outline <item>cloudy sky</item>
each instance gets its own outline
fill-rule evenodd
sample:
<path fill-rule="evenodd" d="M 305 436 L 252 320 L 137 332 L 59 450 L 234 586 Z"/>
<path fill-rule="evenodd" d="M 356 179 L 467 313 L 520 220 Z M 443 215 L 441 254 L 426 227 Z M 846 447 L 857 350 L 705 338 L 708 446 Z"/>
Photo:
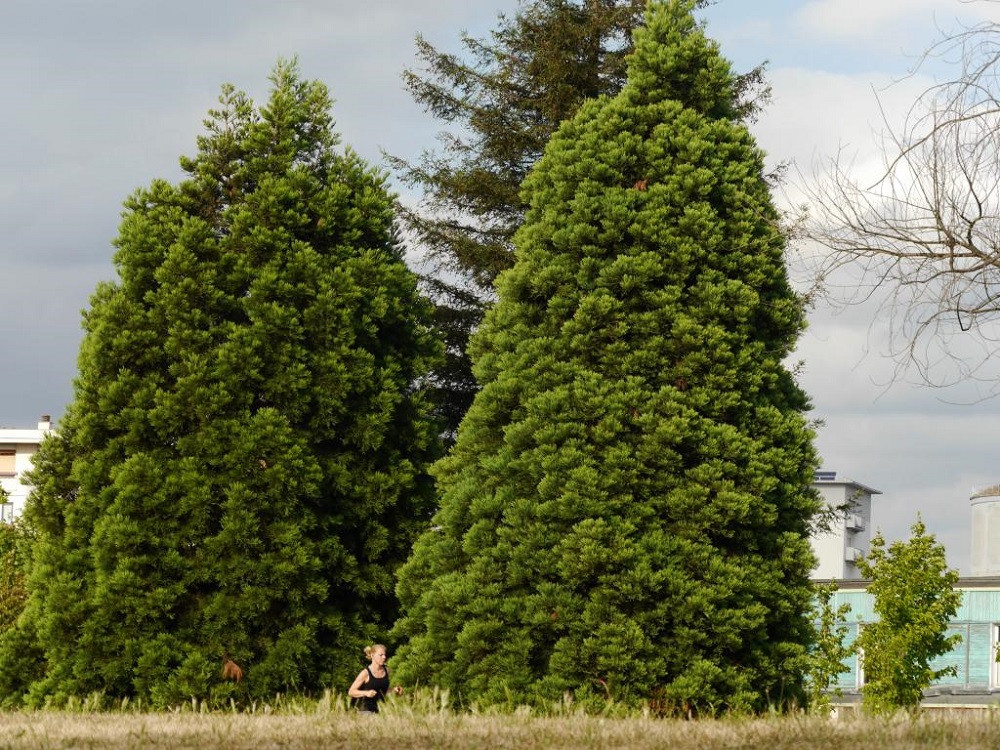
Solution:
<path fill-rule="evenodd" d="M 151 0 L 7 0 L 0 5 L 0 233 L 0 307 L 4 312 L 4 357 L 0 370 L 0 426 L 32 427 L 42 413 L 58 419 L 71 398 L 82 312 L 98 280 L 113 278 L 112 247 L 124 198 L 156 177 L 179 179 L 178 156 L 193 153 L 203 117 L 227 81 L 261 99 L 266 96 L 268 72 L 279 57 L 298 56 L 304 76 L 325 81 L 336 101 L 334 115 L 344 141 L 375 163 L 383 151 L 410 157 L 431 146 L 438 125 L 411 101 L 401 85 L 400 71 L 415 64 L 413 37 L 420 32 L 438 47 L 458 51 L 459 32 L 486 35 L 500 12 L 515 10 L 518 0 Z M 904 538 L 917 513 L 947 547 L 950 563 L 966 574 L 969 562 L 969 497 L 973 489 L 1000 483 L 1000 467 L 992 441 L 1000 437 L 1000 399 L 979 400 L 971 389 L 934 390 L 893 376 L 882 312 L 871 306 L 840 308 L 821 302 L 801 343 L 802 383 L 813 397 L 824 467 L 883 491 L 874 507 L 875 523 L 889 539 Z M 736 68 L 745 70 L 767 59 L 774 100 L 753 129 L 774 164 L 792 162 L 804 176 L 831 155 L 845 149 L 861 167 L 878 161 L 876 134 L 884 111 L 891 121 L 931 80 L 929 70 L 906 78 L 918 55 L 958 22 L 1000 18 L 1000 6 L 984 0 L 721 0 L 701 16 Z"/>

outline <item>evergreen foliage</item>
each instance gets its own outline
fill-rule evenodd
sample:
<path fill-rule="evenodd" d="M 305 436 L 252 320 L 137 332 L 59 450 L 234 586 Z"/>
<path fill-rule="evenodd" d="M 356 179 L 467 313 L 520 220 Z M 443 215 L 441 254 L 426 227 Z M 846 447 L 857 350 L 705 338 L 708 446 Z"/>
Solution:
<path fill-rule="evenodd" d="M 437 437 L 419 384 L 441 352 L 430 332 L 428 307 L 403 261 L 385 178 L 348 149 L 336 150 L 328 92 L 321 83 L 301 80 L 295 61 L 282 61 L 274 68 L 269 101 L 260 107 L 229 85 L 223 88 L 219 108 L 211 111 L 195 157 L 180 160 L 188 178 L 175 185 L 159 179 L 128 198 L 116 245 L 119 281 L 99 285 L 87 310 L 74 399 L 57 433 L 37 454 L 25 519 L 37 537 L 28 568 L 30 596 L 23 624 L 0 645 L 0 686 L 7 701 L 55 702 L 96 691 L 164 707 L 197 698 L 215 703 L 346 684 L 356 675 L 363 646 L 384 632 L 396 617 L 395 572 L 433 510 L 432 484 L 425 467 L 438 454 Z M 224 683 L 219 673 L 225 657 L 241 665 L 245 680 Z"/>
<path fill-rule="evenodd" d="M 839 675 L 849 671 L 849 667 L 845 662 L 856 650 L 856 644 L 846 645 L 845 641 L 848 631 L 845 621 L 850 612 L 851 606 L 845 603 L 834 608 L 833 603 L 838 587 L 836 581 L 817 586 L 813 615 L 816 632 L 809 660 L 806 676 L 806 681 L 809 710 L 822 714 L 830 710 L 830 694 L 840 695 L 841 691 L 834 687 Z"/>
<path fill-rule="evenodd" d="M 424 198 L 417 208 L 400 207 L 401 216 L 416 248 L 430 260 L 433 270 L 423 278 L 425 288 L 435 301 L 440 331 L 449 349 L 446 363 L 435 372 L 434 403 L 453 434 L 478 389 L 467 353 L 468 338 L 495 297 L 496 276 L 514 264 L 513 236 L 522 223 L 529 204 L 519 189 L 558 126 L 575 114 L 584 100 L 619 93 L 626 78 L 625 60 L 632 48 L 632 32 L 642 20 L 647 0 L 524 0 L 513 17 L 500 16 L 497 28 L 486 39 L 462 35 L 463 56 L 440 51 L 420 36 L 416 41 L 421 70 L 407 70 L 403 79 L 414 100 L 425 107 L 447 130 L 440 138 L 440 150 L 426 152 L 416 164 L 394 156 L 388 159 L 405 184 L 421 190 Z M 741 116 L 752 117 L 767 94 L 761 67 L 735 78 L 734 97 Z"/>
<path fill-rule="evenodd" d="M 868 588 L 878 620 L 863 627 L 856 642 L 861 652 L 864 677 L 862 696 L 865 709 L 875 714 L 890 714 L 901 709 L 914 710 L 919 707 L 923 691 L 936 680 L 957 673 L 954 664 L 935 670 L 930 663 L 950 651 L 962 641 L 959 634 L 948 635 L 948 627 L 961 604 L 962 594 L 954 588 L 958 580 L 958 571 L 948 569 L 944 549 L 918 518 L 911 528 L 911 539 L 887 545 L 881 533 L 872 540 L 870 553 L 858 564 L 863 576 L 871 581 Z"/>
<path fill-rule="evenodd" d="M 12 628 L 17 618 L 23 610 L 27 595 L 23 560 L 23 547 L 26 535 L 20 522 L 9 523 L 0 522 L 0 635 Z M 6 491 L 0 486 L 0 504 L 9 497 Z"/>
<path fill-rule="evenodd" d="M 783 258 L 784 240 L 763 174 L 763 156 L 739 118 L 730 67 L 693 19 L 693 0 L 651 3 L 629 64 L 627 84 L 617 96 L 588 103 L 556 133 L 524 187 L 531 209 L 516 239 L 517 263 L 499 278 L 499 299 L 470 345 L 477 378 L 482 384 L 449 455 L 435 467 L 442 506 L 401 572 L 398 590 L 404 611 L 396 632 L 404 641 L 393 660 L 399 679 L 446 688 L 458 701 L 494 704 L 559 701 L 568 693 L 585 705 L 650 702 L 663 712 L 710 713 L 799 701 L 812 633 L 809 526 L 820 504 L 811 486 L 816 460 L 806 419 L 808 400 L 783 364 L 804 325 L 803 307 L 789 285 Z"/>

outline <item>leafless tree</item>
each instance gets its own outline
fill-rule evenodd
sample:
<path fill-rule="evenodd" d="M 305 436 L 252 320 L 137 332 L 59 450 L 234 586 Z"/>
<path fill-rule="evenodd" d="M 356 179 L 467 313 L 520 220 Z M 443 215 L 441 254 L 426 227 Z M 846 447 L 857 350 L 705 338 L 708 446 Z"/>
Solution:
<path fill-rule="evenodd" d="M 977 379 L 990 383 L 990 395 L 1000 394 L 1000 381 L 989 360 L 996 364 L 1000 334 L 1000 23 L 985 22 L 942 35 L 942 40 L 924 54 L 914 72 L 931 65 L 956 71 L 949 80 L 926 89 L 909 110 L 901 126 L 893 126 L 883 111 L 882 166 L 880 176 L 869 184 L 852 175 L 852 165 L 842 152 L 828 161 L 820 179 L 807 184 L 808 217 L 802 226 L 805 236 L 823 248 L 816 278 L 828 294 L 837 292 L 837 280 L 849 276 L 850 293 L 839 298 L 849 304 L 878 296 L 899 373 L 913 369 L 928 383 L 942 386 Z"/>

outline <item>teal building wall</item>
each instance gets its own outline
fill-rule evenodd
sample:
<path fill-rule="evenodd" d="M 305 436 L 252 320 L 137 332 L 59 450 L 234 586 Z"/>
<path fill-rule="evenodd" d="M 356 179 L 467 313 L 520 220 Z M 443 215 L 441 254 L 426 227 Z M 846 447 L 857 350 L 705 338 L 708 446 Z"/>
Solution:
<path fill-rule="evenodd" d="M 969 579 L 960 579 L 957 587 L 963 594 L 960 607 L 949 627 L 949 633 L 956 633 L 962 636 L 961 642 L 949 653 L 932 662 L 932 668 L 939 669 L 952 665 L 956 667 L 956 675 L 943 678 L 934 684 L 924 695 L 929 698 L 953 696 L 954 700 L 945 702 L 987 702 L 1000 701 L 1000 687 L 997 683 L 997 669 L 994 665 L 997 649 L 997 631 L 1000 626 L 1000 578 Z M 860 627 L 877 619 L 873 609 L 873 599 L 864 588 L 865 582 L 854 582 L 844 582 L 831 603 L 834 608 L 847 603 L 851 609 L 844 621 L 848 628 L 846 644 L 854 643 Z M 848 663 L 851 669 L 840 676 L 836 686 L 846 697 L 859 692 L 859 663 L 857 655 L 853 655 Z"/>

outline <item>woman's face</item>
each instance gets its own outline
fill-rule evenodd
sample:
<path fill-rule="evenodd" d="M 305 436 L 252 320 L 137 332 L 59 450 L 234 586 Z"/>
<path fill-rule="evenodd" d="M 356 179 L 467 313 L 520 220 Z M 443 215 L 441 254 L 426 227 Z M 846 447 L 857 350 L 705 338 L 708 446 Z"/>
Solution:
<path fill-rule="evenodd" d="M 384 665 L 387 659 L 387 654 L 385 649 L 375 649 L 372 653 L 371 660 L 373 664 L 380 666 Z"/>

